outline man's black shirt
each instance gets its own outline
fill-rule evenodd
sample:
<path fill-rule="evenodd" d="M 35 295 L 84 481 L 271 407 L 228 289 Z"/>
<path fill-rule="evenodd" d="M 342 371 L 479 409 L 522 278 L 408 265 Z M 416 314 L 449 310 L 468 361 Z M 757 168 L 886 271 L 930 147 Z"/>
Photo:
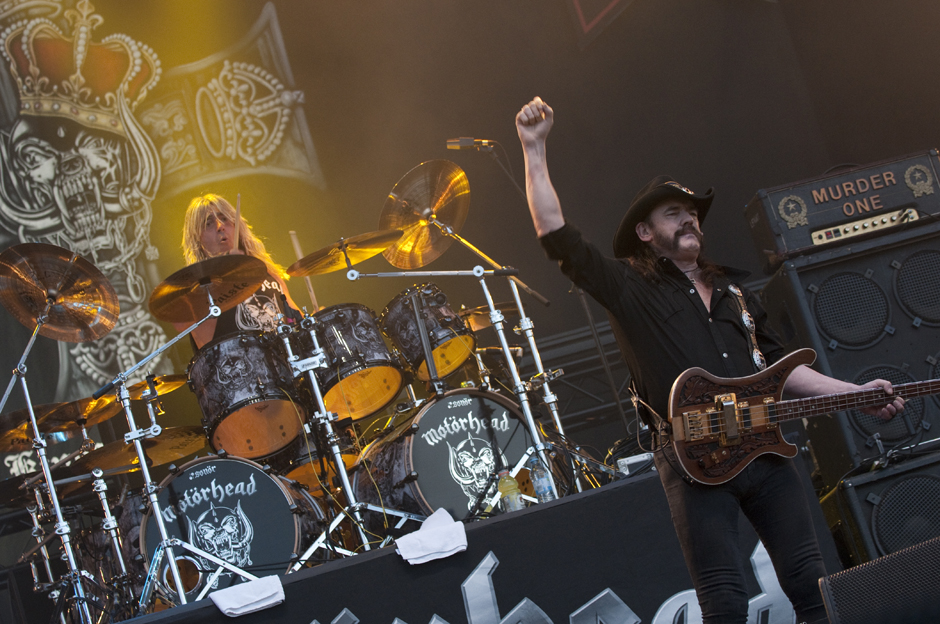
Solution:
<path fill-rule="evenodd" d="M 625 261 L 606 257 L 592 244 L 586 241 L 575 227 L 567 225 L 544 236 L 540 240 L 549 257 L 560 262 L 562 272 L 605 307 L 611 317 L 621 350 L 640 395 L 662 418 L 666 419 L 669 394 L 674 381 L 686 368 L 699 367 L 719 377 L 742 377 L 758 372 L 752 360 L 748 333 L 727 285 L 734 283 L 741 288 L 748 309 L 756 325 L 757 342 L 769 365 L 783 357 L 783 349 L 776 335 L 768 326 L 766 315 L 757 298 L 740 284 L 749 273 L 725 267 L 723 275 L 714 280 L 710 312 L 706 308 L 693 283 L 671 260 L 661 258 L 661 280 L 650 280 L 643 277 Z"/>

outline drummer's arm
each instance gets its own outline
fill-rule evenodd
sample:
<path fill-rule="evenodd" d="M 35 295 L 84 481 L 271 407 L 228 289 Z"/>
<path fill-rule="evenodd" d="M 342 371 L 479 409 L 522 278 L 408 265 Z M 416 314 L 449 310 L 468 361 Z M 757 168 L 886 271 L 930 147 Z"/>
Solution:
<path fill-rule="evenodd" d="M 217 317 L 211 317 L 194 330 L 191 335 L 196 344 L 197 348 L 201 348 L 213 339 L 217 324 Z M 177 332 L 182 332 L 190 327 L 192 323 L 172 323 Z"/>

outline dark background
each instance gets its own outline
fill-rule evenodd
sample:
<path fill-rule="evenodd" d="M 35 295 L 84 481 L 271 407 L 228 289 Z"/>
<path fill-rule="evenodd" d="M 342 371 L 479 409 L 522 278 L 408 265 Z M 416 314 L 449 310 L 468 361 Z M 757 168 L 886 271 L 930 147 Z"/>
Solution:
<path fill-rule="evenodd" d="M 622 212 L 639 187 L 656 174 L 669 173 L 697 192 L 714 185 L 718 197 L 705 229 L 710 254 L 719 262 L 750 269 L 760 278 L 761 261 L 744 224 L 743 207 L 758 189 L 815 176 L 842 162 L 865 163 L 936 146 L 938 81 L 933 76 L 939 6 L 923 0 L 878 1 L 635 0 L 582 51 L 566 2 L 537 0 L 484 1 L 335 2 L 274 1 L 297 90 L 304 92 L 304 108 L 327 188 L 255 176 L 201 190 L 242 196 L 243 213 L 285 266 L 295 259 L 287 231 L 297 230 L 306 254 L 344 237 L 375 230 L 386 195 L 406 172 L 425 160 L 450 159 L 467 172 L 472 196 L 469 217 L 460 234 L 501 263 L 520 268 L 522 279 L 553 301 L 546 310 L 529 298 L 537 335 L 549 335 L 586 324 L 585 318 L 566 281 L 540 251 L 524 204 L 509 180 L 486 153 L 445 150 L 445 139 L 467 135 L 500 141 L 521 185 L 522 159 L 513 123 L 515 112 L 536 94 L 555 107 L 556 123 L 549 141 L 550 167 L 568 219 L 606 250 Z M 266 3 L 252 0 L 142 1 L 97 0 L 95 9 L 106 19 L 95 35 L 123 32 L 153 47 L 166 69 L 201 59 L 241 40 Z M 351 283 L 339 272 L 313 278 L 320 305 L 360 302 L 378 311 L 415 279 L 389 279 Z M 182 266 L 179 244 L 183 210 L 190 197 L 157 196 L 152 238 L 165 276 Z M 474 280 L 436 279 L 455 305 L 477 306 L 486 302 Z M 456 244 L 427 270 L 470 268 L 479 260 Z M 381 256 L 356 267 L 368 272 L 391 270 Z M 302 305 L 308 301 L 301 279 L 290 284 L 295 299 Z M 491 279 L 497 300 L 509 298 L 508 287 Z"/>

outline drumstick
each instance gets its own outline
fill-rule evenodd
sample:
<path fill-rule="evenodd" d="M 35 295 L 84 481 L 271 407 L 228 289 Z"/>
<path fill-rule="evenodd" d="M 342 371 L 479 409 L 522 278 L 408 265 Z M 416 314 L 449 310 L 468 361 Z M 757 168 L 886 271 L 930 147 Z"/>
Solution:
<path fill-rule="evenodd" d="M 313 312 L 319 311 L 319 308 L 310 277 L 306 275 L 304 278 L 313 307 Z M 292 230 L 288 232 L 292 240 L 293 246 L 298 260 L 301 260 L 304 256 L 296 232 Z"/>
<path fill-rule="evenodd" d="M 240 212 L 240 193 L 238 193 L 236 201 L 236 209 L 234 229 L 233 244 L 233 251 L 238 251 L 240 223 L 241 221 Z"/>

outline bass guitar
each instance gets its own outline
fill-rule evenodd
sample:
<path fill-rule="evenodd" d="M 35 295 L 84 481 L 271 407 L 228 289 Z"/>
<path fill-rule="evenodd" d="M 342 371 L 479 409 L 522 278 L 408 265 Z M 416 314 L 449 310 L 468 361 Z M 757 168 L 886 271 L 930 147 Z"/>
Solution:
<path fill-rule="evenodd" d="M 800 365 L 810 365 L 817 359 L 813 349 L 800 349 L 783 358 L 772 366 L 754 375 L 740 378 L 719 378 L 700 368 L 689 368 L 677 378 L 670 392 L 668 420 L 671 426 L 673 447 L 678 460 L 684 471 L 696 482 L 713 485 L 724 483 L 738 474 L 756 457 L 769 453 L 791 458 L 798 453 L 797 447 L 785 441 L 780 430 L 780 424 L 788 420 L 811 417 L 854 408 L 859 409 L 884 405 L 898 397 L 908 398 L 940 393 L 940 379 L 892 386 L 895 395 L 889 395 L 881 388 L 790 400 L 780 399 L 788 376 Z"/>

